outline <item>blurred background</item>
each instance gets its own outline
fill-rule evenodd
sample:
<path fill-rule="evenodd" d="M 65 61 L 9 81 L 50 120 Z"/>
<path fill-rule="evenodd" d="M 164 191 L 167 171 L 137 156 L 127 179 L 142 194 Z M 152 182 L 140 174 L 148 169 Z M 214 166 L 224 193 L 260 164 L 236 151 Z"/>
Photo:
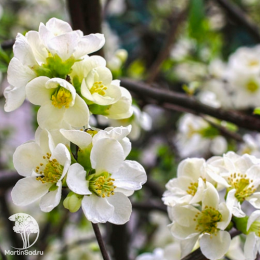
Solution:
<path fill-rule="evenodd" d="M 12 57 L 12 45 L 18 32 L 23 34 L 30 30 L 38 30 L 39 24 L 47 22 L 50 18 L 55 17 L 69 22 L 74 29 L 80 29 L 86 34 L 100 32 L 105 33 L 106 45 L 97 53 L 105 57 L 115 79 L 122 79 L 122 85 L 130 90 L 133 97 L 134 114 L 131 118 L 118 121 L 99 116 L 91 119 L 92 125 L 103 129 L 108 126 L 132 125 L 133 129 L 129 137 L 132 141 L 132 151 L 128 158 L 139 161 L 146 169 L 148 176 L 148 181 L 143 188 L 132 196 L 133 212 L 130 220 L 126 225 L 116 226 L 109 223 L 100 226 L 112 260 L 133 260 L 143 252 L 151 252 L 157 248 L 164 248 L 174 241 L 167 227 L 169 221 L 166 208 L 161 199 L 167 182 L 176 176 L 177 166 L 182 159 L 189 157 L 202 157 L 207 158 L 232 150 L 240 154 L 247 153 L 260 157 L 260 136 L 253 121 L 260 119 L 255 115 L 252 122 L 252 114 L 255 108 L 260 105 L 260 44 L 260 35 L 258 25 L 260 21 L 260 1 L 256 0 L 111 0 L 95 1 L 73 0 L 0 0 L 0 192 L 0 247 L 2 252 L 20 243 L 20 236 L 12 231 L 13 223 L 7 219 L 14 213 L 23 212 L 31 215 L 38 221 L 40 228 L 40 236 L 33 249 L 45 251 L 43 256 L 6 256 L 6 259 L 55 259 L 94 260 L 102 259 L 90 224 L 80 209 L 77 213 L 70 213 L 61 205 L 49 213 L 42 213 L 37 204 L 21 208 L 15 206 L 10 199 L 10 191 L 19 177 L 12 164 L 12 156 L 17 146 L 34 138 L 34 133 L 37 127 L 35 108 L 26 102 L 18 109 L 9 113 L 4 112 L 5 99 L 2 91 L 8 86 L 6 75 L 9 62 Z M 171 91 L 182 95 L 177 105 L 145 94 L 135 83 L 140 81 L 145 82 L 145 86 L 162 91 Z M 219 115 L 221 109 L 234 116 L 229 119 Z M 194 105 L 187 105 L 190 101 Z"/>

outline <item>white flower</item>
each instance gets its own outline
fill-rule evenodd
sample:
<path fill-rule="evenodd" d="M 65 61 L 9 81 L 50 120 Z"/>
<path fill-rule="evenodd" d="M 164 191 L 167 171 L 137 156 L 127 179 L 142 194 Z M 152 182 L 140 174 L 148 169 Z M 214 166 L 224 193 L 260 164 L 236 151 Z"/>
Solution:
<path fill-rule="evenodd" d="M 234 92 L 231 101 L 235 107 L 235 108 L 242 109 L 249 107 L 255 107 L 259 105 L 260 91 L 260 77 L 258 73 L 253 73 L 245 71 L 243 72 L 238 73 L 240 74 L 235 73 L 231 75 L 230 76 L 228 80 L 228 81 Z"/>
<path fill-rule="evenodd" d="M 229 58 L 228 65 L 229 69 L 230 69 L 239 76 L 239 73 L 243 72 L 253 71 L 251 72 L 259 73 L 260 71 L 260 57 L 259 59 L 260 51 L 260 45 L 258 45 L 252 48 L 245 47 L 242 47 L 236 50 L 236 52 L 232 54 Z"/>
<path fill-rule="evenodd" d="M 26 89 L 26 93 L 29 100 L 33 104 L 41 106 L 39 110 L 37 115 L 37 119 L 39 124 L 42 128 L 52 129 L 59 128 L 64 121 L 68 124 L 75 127 L 80 127 L 85 125 L 88 123 L 89 113 L 88 108 L 84 101 L 76 92 L 74 87 L 70 83 L 65 80 L 57 78 L 50 79 L 47 77 L 42 76 L 33 80 L 27 84 Z"/>
<path fill-rule="evenodd" d="M 256 259 L 257 252 L 260 253 L 260 235 L 259 231 L 260 225 L 260 210 L 256 210 L 258 211 L 254 211 L 250 216 L 247 223 L 247 230 L 248 234 L 244 245 L 244 252 L 246 259 L 247 260 L 252 260 Z"/>
<path fill-rule="evenodd" d="M 260 44 L 257 47 L 251 48 L 244 47 L 240 48 L 233 54 L 229 58 L 225 78 L 227 80 L 233 91 L 233 95 L 231 97 L 231 101 L 235 107 L 241 109 L 249 107 L 254 107 L 258 105 L 258 101 L 260 96 L 260 75 L 259 77 L 260 69 L 260 60 L 259 56 L 260 52 Z"/>
<path fill-rule="evenodd" d="M 244 143 L 242 143 L 238 151 L 238 154 L 246 154 L 246 153 L 254 156 L 258 158 L 260 158 L 260 135 L 259 133 L 255 133 L 254 135 L 249 134 L 245 134 L 243 137 Z"/>
<path fill-rule="evenodd" d="M 175 138 L 177 147 L 181 157 L 196 156 L 204 155 L 210 152 L 214 154 L 220 154 L 226 151 L 227 147 L 227 142 L 225 138 L 219 135 L 219 131 L 204 120 L 200 117 L 189 114 L 185 114 L 179 121 L 178 129 L 178 133 Z"/>
<path fill-rule="evenodd" d="M 6 100 L 5 111 L 9 112 L 19 107 L 23 102 L 25 98 L 25 88 L 26 84 L 36 77 L 40 76 L 57 77 L 65 79 L 67 75 L 71 72 L 71 67 L 82 58 L 88 54 L 96 51 L 104 45 L 104 36 L 100 34 L 91 34 L 84 37 L 82 31 L 73 31 L 68 23 L 52 17 L 45 25 L 40 23 L 39 32 L 33 31 L 29 31 L 24 37 L 22 34 L 18 34 L 13 48 L 14 56 L 10 62 L 8 69 L 8 81 L 11 86 L 5 89 L 4 96 L 5 94 Z"/>
<path fill-rule="evenodd" d="M 180 260 L 181 258 L 181 248 L 180 243 L 177 242 L 166 246 L 165 249 L 157 248 L 152 252 L 154 253 L 144 253 L 140 255 L 135 259 L 138 260 Z"/>
<path fill-rule="evenodd" d="M 90 72 L 86 78 L 86 79 L 82 81 L 81 89 L 81 93 L 83 97 L 87 99 L 89 104 L 96 104 L 104 106 L 113 104 L 117 102 L 121 97 L 121 94 L 120 87 L 118 86 L 116 81 L 112 81 L 112 74 L 109 69 L 100 66 L 93 69 Z"/>
<path fill-rule="evenodd" d="M 244 217 L 245 215 L 241 208 L 241 205 L 245 199 L 250 203 L 256 208 L 260 209 L 260 192 L 256 191 L 260 183 L 260 161 L 256 158 L 247 154 L 240 156 L 233 152 L 229 152 L 222 157 L 214 157 L 209 160 L 208 163 L 220 169 L 220 174 L 222 178 L 226 181 L 228 185 L 227 192 L 227 197 L 226 201 L 228 206 L 232 208 L 232 212 L 235 216 L 240 217 Z"/>
<path fill-rule="evenodd" d="M 134 161 L 124 161 L 125 153 L 120 143 L 116 139 L 106 138 L 101 138 L 95 142 L 90 154 L 90 160 L 92 169 L 88 172 L 78 163 L 73 164 L 69 169 L 67 179 L 67 183 L 70 189 L 77 194 L 81 195 L 85 195 L 82 201 L 82 208 L 86 218 L 94 223 L 101 223 L 110 222 L 116 224 L 124 224 L 129 220 L 131 212 L 131 203 L 127 197 L 133 194 L 134 190 L 139 190 L 146 181 L 146 176 L 145 171 L 141 165 Z"/>
<path fill-rule="evenodd" d="M 110 106 L 106 111 L 104 115 L 109 118 L 118 120 L 119 119 L 123 119 L 131 117 L 133 113 L 132 104 L 132 97 L 129 91 L 126 89 L 122 87 L 120 87 L 121 94 L 121 98 L 115 103 Z M 115 84 L 118 86 L 120 86 L 120 81 L 118 80 L 113 80 L 113 84 Z"/>
<path fill-rule="evenodd" d="M 170 216 L 174 222 L 170 225 L 170 229 L 174 237 L 179 239 L 190 240 L 190 248 L 192 248 L 199 237 L 200 237 L 200 247 L 203 254 L 210 260 L 216 260 L 224 256 L 228 250 L 231 241 L 230 234 L 224 229 L 229 225 L 232 215 L 227 206 L 224 202 L 219 204 L 219 196 L 217 191 L 212 184 L 208 183 L 208 186 L 203 197 L 202 204 L 202 209 L 200 210 L 190 205 L 183 206 L 177 205 L 171 208 Z"/>
<path fill-rule="evenodd" d="M 223 79 L 226 69 L 226 65 L 222 60 L 218 59 L 212 61 L 211 62 L 208 67 L 209 74 L 213 77 L 217 79 Z"/>
<path fill-rule="evenodd" d="M 206 161 L 202 158 L 189 158 L 182 161 L 179 165 L 177 171 L 177 178 L 171 179 L 166 185 L 167 191 L 164 193 L 163 198 L 164 203 L 169 206 L 174 206 L 177 204 L 195 204 L 202 201 L 203 197 L 208 186 L 208 182 L 212 183 L 216 187 L 218 182 L 222 184 L 222 186 L 226 184 L 218 174 L 216 168 L 209 165 L 207 165 Z"/>
<path fill-rule="evenodd" d="M 70 165 L 71 161 L 70 153 L 64 144 L 59 144 L 55 147 L 52 139 L 49 134 L 48 140 L 46 135 L 42 135 L 36 142 L 28 142 L 18 147 L 15 152 L 13 158 L 14 166 L 19 174 L 25 177 L 17 182 L 12 191 L 11 194 L 14 204 L 21 206 L 25 206 L 40 199 L 40 207 L 42 211 L 48 212 L 50 211 L 59 204 L 61 197 L 62 185 L 62 181 L 66 174 Z"/>

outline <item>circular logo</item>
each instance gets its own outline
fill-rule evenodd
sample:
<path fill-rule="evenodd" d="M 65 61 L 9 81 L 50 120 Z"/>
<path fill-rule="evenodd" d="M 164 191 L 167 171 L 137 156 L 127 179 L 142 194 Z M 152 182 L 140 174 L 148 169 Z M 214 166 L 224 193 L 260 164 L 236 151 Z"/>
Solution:
<path fill-rule="evenodd" d="M 21 248 L 17 248 L 13 247 L 13 248 L 21 250 L 29 248 L 35 244 L 39 236 L 39 226 L 36 220 L 31 216 L 27 214 L 23 213 L 18 213 L 9 217 L 9 220 L 16 222 L 14 224 L 13 231 L 20 234 L 22 239 L 23 247 Z M 32 234 L 36 237 L 32 243 L 30 241 L 30 237 Z"/>

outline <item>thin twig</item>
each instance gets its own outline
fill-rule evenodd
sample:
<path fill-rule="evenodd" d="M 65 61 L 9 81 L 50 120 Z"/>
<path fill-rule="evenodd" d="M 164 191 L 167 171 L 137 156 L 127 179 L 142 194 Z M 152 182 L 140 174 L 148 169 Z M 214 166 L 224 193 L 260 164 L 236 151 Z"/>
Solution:
<path fill-rule="evenodd" d="M 103 240 L 102 236 L 99 229 L 98 224 L 92 223 L 91 221 L 93 229 L 97 240 L 100 248 L 100 250 L 104 260 L 110 260 L 110 259 L 106 250 Z"/>
<path fill-rule="evenodd" d="M 228 16 L 240 25 L 244 26 L 247 30 L 254 38 L 257 42 L 260 42 L 260 34 L 259 29 L 248 17 L 238 6 L 227 0 L 213 0 L 217 3 L 225 10 Z"/>
<path fill-rule="evenodd" d="M 160 204 L 156 202 L 152 201 L 148 201 L 150 202 L 133 202 L 132 205 L 134 209 L 139 210 L 143 210 L 147 212 L 148 211 L 153 211 L 155 210 L 160 211 L 166 213 L 167 213 L 167 209 L 166 206 L 161 203 Z"/>
<path fill-rule="evenodd" d="M 231 138 L 239 142 L 244 142 L 243 138 L 237 133 L 231 131 L 224 127 L 220 125 L 215 123 L 211 120 L 202 115 L 202 118 L 206 121 L 211 125 L 214 127 L 219 130 L 219 131 L 223 136 Z"/>
<path fill-rule="evenodd" d="M 152 65 L 150 69 L 149 74 L 146 81 L 150 84 L 155 80 L 160 70 L 160 68 L 163 62 L 168 56 L 175 41 L 180 27 L 185 19 L 187 14 L 187 10 L 186 9 L 184 10 L 178 14 L 177 19 L 171 19 L 171 26 L 168 33 L 165 35 L 167 35 L 163 45 L 160 51 L 158 56 Z"/>
<path fill-rule="evenodd" d="M 241 112 L 233 110 L 228 110 L 220 108 L 215 108 L 204 104 L 184 94 L 179 93 L 172 91 L 156 88 L 152 88 L 147 84 L 124 78 L 125 79 L 121 79 L 122 86 L 126 87 L 129 91 L 133 92 L 141 97 L 146 98 L 151 98 L 160 106 L 167 103 L 175 105 L 189 109 L 194 111 L 198 113 L 209 115 L 222 120 L 233 123 L 240 127 L 251 130 L 254 130 L 260 132 L 260 117 L 256 116 L 247 115 Z"/>

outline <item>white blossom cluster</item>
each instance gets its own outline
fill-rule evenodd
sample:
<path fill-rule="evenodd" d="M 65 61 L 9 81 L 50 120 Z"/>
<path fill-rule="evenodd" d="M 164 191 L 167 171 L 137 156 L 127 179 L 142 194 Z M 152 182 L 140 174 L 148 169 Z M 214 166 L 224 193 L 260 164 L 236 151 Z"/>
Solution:
<path fill-rule="evenodd" d="M 239 48 L 231 55 L 226 63 L 220 60 L 213 60 L 210 64 L 208 69 L 210 77 L 211 78 L 204 83 L 205 90 L 209 90 L 215 93 L 216 96 L 221 105 L 225 107 L 240 109 L 253 108 L 259 105 L 260 89 L 260 60 L 259 56 L 260 52 L 260 46 L 258 45 L 254 47 L 243 47 Z"/>
<path fill-rule="evenodd" d="M 62 196 L 62 189 L 69 188 L 69 192 L 62 205 L 73 213 L 81 207 L 88 220 L 94 223 L 103 223 L 108 221 L 117 224 L 124 224 L 129 220 L 132 206 L 128 198 L 135 190 L 139 190 L 146 181 L 146 174 L 144 169 L 137 161 L 125 160 L 131 149 L 131 144 L 127 136 L 131 130 L 131 126 L 125 127 L 106 128 L 105 130 L 91 129 L 89 123 L 89 118 L 91 114 L 103 115 L 111 119 L 125 119 L 132 115 L 132 99 L 130 94 L 125 88 L 121 87 L 119 80 L 113 80 L 111 71 L 106 67 L 106 60 L 98 55 L 88 56 L 103 47 L 106 38 L 101 34 L 92 34 L 84 36 L 80 30 L 73 31 L 69 24 L 53 17 L 45 25 L 41 23 L 38 31 L 29 31 L 24 35 L 18 34 L 13 48 L 14 54 L 8 68 L 8 81 L 10 85 L 5 89 L 4 94 L 6 98 L 5 112 L 16 110 L 26 99 L 33 104 L 40 107 L 37 113 L 37 121 L 39 125 L 35 135 L 35 140 L 23 144 L 16 149 L 13 158 L 14 166 L 19 174 L 24 177 L 18 181 L 11 193 L 13 201 L 16 205 L 25 206 L 40 199 L 40 207 L 42 211 L 49 212 L 60 203 Z M 77 148 L 76 152 L 72 149 L 73 145 Z"/>
<path fill-rule="evenodd" d="M 168 213 L 172 222 L 169 226 L 171 232 L 174 237 L 184 242 L 186 250 L 191 251 L 198 240 L 202 253 L 209 259 L 214 260 L 221 259 L 229 250 L 231 241 L 231 237 L 229 232 L 233 227 L 240 231 L 246 235 L 246 240 L 244 246 L 244 251 L 245 259 L 250 260 L 255 259 L 256 255 L 260 250 L 260 177 L 260 160 L 249 154 L 239 155 L 233 152 L 229 152 L 221 156 L 215 156 L 206 161 L 201 158 L 189 158 L 182 161 L 179 165 L 177 171 L 177 178 L 171 179 L 166 186 L 167 190 L 163 196 L 163 201 L 168 207 Z M 246 201 L 256 209 L 249 217 L 242 204 Z M 225 191 L 225 197 L 220 195 Z"/>

